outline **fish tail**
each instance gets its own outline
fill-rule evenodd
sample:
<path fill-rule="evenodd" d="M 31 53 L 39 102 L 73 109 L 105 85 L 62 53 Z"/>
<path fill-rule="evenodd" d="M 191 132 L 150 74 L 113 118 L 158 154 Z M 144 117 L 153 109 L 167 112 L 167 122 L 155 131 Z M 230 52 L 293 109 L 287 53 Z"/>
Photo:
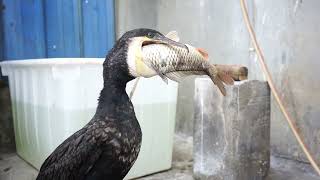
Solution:
<path fill-rule="evenodd" d="M 223 80 L 220 78 L 218 70 L 215 66 L 211 66 L 207 71 L 208 76 L 210 77 L 213 82 L 219 89 L 221 93 L 225 96 L 226 94 L 226 90 L 223 83 Z"/>
<path fill-rule="evenodd" d="M 238 65 L 213 65 L 217 68 L 219 76 L 220 74 L 222 75 L 226 74 L 230 77 L 235 81 L 239 81 L 248 79 L 248 68 L 244 66 Z"/>
<path fill-rule="evenodd" d="M 226 92 L 224 84 L 231 85 L 235 84 L 234 83 L 234 81 L 239 81 L 244 80 L 248 78 L 248 70 L 246 67 L 237 65 L 211 65 L 209 69 L 208 68 L 207 73 L 211 79 L 214 83 L 219 89 L 224 96 L 226 95 Z"/>

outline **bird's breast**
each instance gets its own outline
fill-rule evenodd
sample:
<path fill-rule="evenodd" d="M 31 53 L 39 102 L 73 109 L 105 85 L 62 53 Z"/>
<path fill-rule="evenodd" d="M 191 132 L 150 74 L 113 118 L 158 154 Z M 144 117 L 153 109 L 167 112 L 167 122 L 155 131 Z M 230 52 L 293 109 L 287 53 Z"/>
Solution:
<path fill-rule="evenodd" d="M 114 148 L 114 152 L 117 156 L 118 160 L 122 163 L 126 164 L 130 166 L 134 163 L 139 153 L 141 145 L 142 137 L 141 129 L 138 122 L 136 120 L 133 120 L 119 124 L 118 131 L 114 132 L 113 138 L 110 141 L 110 142 Z"/>

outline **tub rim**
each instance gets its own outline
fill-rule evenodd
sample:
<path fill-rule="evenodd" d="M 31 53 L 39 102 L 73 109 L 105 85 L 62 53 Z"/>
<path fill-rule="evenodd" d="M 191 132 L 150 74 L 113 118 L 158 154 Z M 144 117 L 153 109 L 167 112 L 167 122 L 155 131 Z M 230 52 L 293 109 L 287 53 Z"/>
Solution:
<path fill-rule="evenodd" d="M 3 68 L 12 67 L 17 67 L 36 66 L 47 66 L 66 65 L 102 65 L 104 61 L 104 58 L 42 58 L 40 59 L 32 59 L 12 60 L 8 60 L 0 62 L 0 66 Z"/>

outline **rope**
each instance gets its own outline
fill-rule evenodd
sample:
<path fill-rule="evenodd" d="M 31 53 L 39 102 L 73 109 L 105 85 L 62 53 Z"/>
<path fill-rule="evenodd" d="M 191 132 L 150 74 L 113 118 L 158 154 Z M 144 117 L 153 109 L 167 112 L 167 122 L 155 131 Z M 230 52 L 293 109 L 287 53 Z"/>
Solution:
<path fill-rule="evenodd" d="M 313 167 L 320 176 L 320 170 L 314 159 L 304 143 L 302 138 L 298 131 L 297 125 L 293 122 L 295 122 L 286 109 L 282 100 L 280 97 L 278 92 L 271 77 L 271 74 L 265 62 L 265 58 L 264 57 L 261 49 L 257 41 L 255 33 L 249 20 L 248 12 L 246 7 L 245 0 L 240 0 L 242 13 L 244 18 L 245 24 L 249 33 L 252 42 L 256 51 L 263 71 L 267 78 L 268 83 L 273 94 L 278 104 L 288 123 L 294 135 L 302 149 L 305 154 Z"/>
<path fill-rule="evenodd" d="M 130 93 L 129 98 L 132 99 L 134 93 L 137 87 L 137 85 L 140 79 L 140 77 L 139 77 L 135 80 L 134 85 Z"/>

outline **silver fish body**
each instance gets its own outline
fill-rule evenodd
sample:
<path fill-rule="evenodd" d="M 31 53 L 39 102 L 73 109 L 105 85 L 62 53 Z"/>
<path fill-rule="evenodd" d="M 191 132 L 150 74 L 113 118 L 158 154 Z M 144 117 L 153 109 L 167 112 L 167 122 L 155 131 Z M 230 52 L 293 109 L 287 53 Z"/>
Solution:
<path fill-rule="evenodd" d="M 226 91 L 223 83 L 230 85 L 232 85 L 235 80 L 243 80 L 247 78 L 248 71 L 246 67 L 242 66 L 234 65 L 215 65 L 211 64 L 208 60 L 208 54 L 202 50 L 189 45 L 185 48 L 180 47 L 176 46 L 172 46 L 165 44 L 149 44 L 142 47 L 141 59 L 146 66 L 148 70 L 142 71 L 145 72 L 142 76 L 146 77 L 150 77 L 155 75 L 159 75 L 166 83 L 168 78 L 178 82 L 185 77 L 191 75 L 208 75 L 211 79 L 217 86 L 220 90 L 223 95 L 225 95 Z"/>
<path fill-rule="evenodd" d="M 151 44 L 142 47 L 142 59 L 145 64 L 152 70 L 154 74 L 149 75 L 158 75 L 162 77 L 166 82 L 166 77 L 172 80 L 179 82 L 184 76 L 191 75 L 203 75 L 208 74 L 207 70 L 212 69 L 214 74 L 217 75 L 218 71 L 211 65 L 197 49 L 187 44 L 188 49 L 175 46 L 172 46 L 164 44 Z"/>

